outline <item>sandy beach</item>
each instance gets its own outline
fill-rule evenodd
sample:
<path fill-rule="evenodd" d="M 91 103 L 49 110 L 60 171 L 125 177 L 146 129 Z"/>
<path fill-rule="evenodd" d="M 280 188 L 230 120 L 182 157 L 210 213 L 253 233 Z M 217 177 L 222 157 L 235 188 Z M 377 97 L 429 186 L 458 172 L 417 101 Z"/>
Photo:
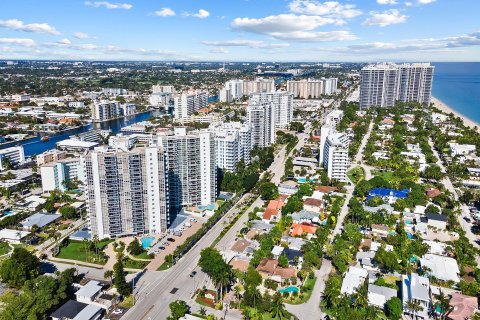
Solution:
<path fill-rule="evenodd" d="M 477 131 L 480 132 L 480 124 L 472 120 L 458 112 L 444 103 L 440 100 L 432 96 L 431 101 L 434 105 L 437 108 L 448 114 L 452 113 L 456 116 L 461 118 L 466 126 L 473 128 L 477 127 Z"/>

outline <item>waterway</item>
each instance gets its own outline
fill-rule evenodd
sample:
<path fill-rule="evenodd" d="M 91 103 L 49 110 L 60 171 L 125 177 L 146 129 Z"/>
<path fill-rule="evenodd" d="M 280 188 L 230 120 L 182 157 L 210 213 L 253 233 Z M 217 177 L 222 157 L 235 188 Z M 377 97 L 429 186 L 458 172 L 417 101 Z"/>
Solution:
<path fill-rule="evenodd" d="M 139 122 L 146 120 L 153 115 L 159 115 L 158 111 L 149 111 L 126 117 L 98 123 L 92 123 L 70 130 L 58 133 L 50 134 L 48 141 L 41 141 L 41 137 L 39 134 L 37 137 L 24 141 L 20 141 L 7 146 L 14 146 L 23 145 L 24 147 L 25 156 L 31 156 L 39 154 L 50 149 L 54 149 L 57 142 L 68 139 L 73 135 L 89 131 L 95 129 L 111 130 L 115 134 L 120 132 L 121 128 Z M 8 147 L 6 146 L 2 148 Z"/>

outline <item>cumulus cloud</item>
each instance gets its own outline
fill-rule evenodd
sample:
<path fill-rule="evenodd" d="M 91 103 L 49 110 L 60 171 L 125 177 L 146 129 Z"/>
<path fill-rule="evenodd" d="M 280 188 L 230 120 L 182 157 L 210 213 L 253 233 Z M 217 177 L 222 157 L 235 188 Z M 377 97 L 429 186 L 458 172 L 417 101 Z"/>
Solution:
<path fill-rule="evenodd" d="M 82 32 L 75 32 L 74 35 L 75 38 L 80 39 L 87 39 L 91 37 L 87 34 Z"/>
<path fill-rule="evenodd" d="M 311 31 L 299 31 L 280 33 L 272 33 L 271 35 L 277 39 L 293 41 L 304 42 L 316 42 L 339 41 L 347 41 L 354 40 L 358 39 L 354 34 L 347 30 L 340 30 L 338 31 L 319 32 Z"/>
<path fill-rule="evenodd" d="M 113 3 L 105 1 L 97 1 L 93 2 L 89 1 L 87 1 L 86 0 L 85 5 L 94 7 L 96 8 L 103 7 L 107 9 L 119 9 L 130 10 L 133 6 L 132 4 L 126 3 Z"/>
<path fill-rule="evenodd" d="M 403 23 L 407 20 L 407 16 L 400 13 L 400 11 L 395 9 L 391 9 L 383 12 L 371 11 L 369 16 L 363 23 L 364 26 L 377 26 L 384 27 L 395 24 Z"/>
<path fill-rule="evenodd" d="M 197 18 L 204 19 L 210 16 L 210 12 L 204 9 L 200 9 L 197 13 L 190 13 L 186 12 L 185 11 L 184 16 L 196 17 Z"/>
<path fill-rule="evenodd" d="M 31 39 L 25 38 L 0 38 L 0 43 L 3 44 L 17 45 L 19 46 L 30 47 L 35 46 L 35 41 Z"/>
<path fill-rule="evenodd" d="M 154 15 L 161 17 L 175 16 L 176 15 L 175 11 L 170 8 L 161 8 L 163 9 L 154 12 Z"/>
<path fill-rule="evenodd" d="M 381 5 L 393 5 L 397 4 L 397 1 L 395 0 L 377 0 L 377 3 Z"/>
<path fill-rule="evenodd" d="M 202 41 L 201 43 L 208 46 L 231 46 L 248 47 L 253 48 L 272 49 L 288 47 L 290 45 L 287 43 L 267 43 L 263 41 L 256 40 L 234 39 L 232 40 L 209 41 Z"/>
<path fill-rule="evenodd" d="M 342 4 L 336 1 L 332 1 L 322 2 L 311 0 L 293 0 L 288 6 L 291 12 L 301 14 L 323 16 L 328 16 L 341 19 L 349 19 L 361 15 L 363 12 L 356 8 L 356 6 L 351 4 Z"/>
<path fill-rule="evenodd" d="M 34 23 L 26 24 L 22 21 L 17 19 L 10 19 L 8 20 L 0 20 L 0 27 L 3 28 L 22 31 L 38 33 L 46 33 L 54 35 L 59 35 L 60 33 L 55 28 L 51 26 L 47 23 Z"/>
<path fill-rule="evenodd" d="M 437 0 L 418 0 L 417 2 L 420 4 L 430 4 L 436 1 Z"/>

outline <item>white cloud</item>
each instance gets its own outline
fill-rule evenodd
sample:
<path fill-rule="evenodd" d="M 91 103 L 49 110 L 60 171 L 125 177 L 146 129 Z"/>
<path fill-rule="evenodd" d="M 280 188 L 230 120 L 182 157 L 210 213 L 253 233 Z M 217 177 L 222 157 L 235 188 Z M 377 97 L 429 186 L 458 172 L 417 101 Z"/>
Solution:
<path fill-rule="evenodd" d="M 224 49 L 226 48 L 221 48 L 221 47 L 219 48 L 213 48 L 208 51 L 211 53 L 219 53 L 224 54 L 228 53 L 228 50 Z"/>
<path fill-rule="evenodd" d="M 70 45 L 71 43 L 71 41 L 69 39 L 65 38 L 64 39 L 58 40 L 57 43 L 61 45 Z"/>
<path fill-rule="evenodd" d="M 233 29 L 251 32 L 261 34 L 269 34 L 274 33 L 300 31 L 312 30 L 324 25 L 333 24 L 338 24 L 339 20 L 333 18 L 329 18 L 318 16 L 287 14 L 281 14 L 279 15 L 269 16 L 262 18 L 237 18 L 232 21 L 231 25 Z"/>
<path fill-rule="evenodd" d="M 42 33 L 46 33 L 54 35 L 59 35 L 60 33 L 55 28 L 51 26 L 47 23 L 36 23 L 24 24 L 24 22 L 17 19 L 10 19 L 8 20 L 0 20 L 0 27 L 9 29 L 29 32 Z"/>
<path fill-rule="evenodd" d="M 87 1 L 86 0 L 85 5 L 90 6 L 97 8 L 99 7 L 103 7 L 107 9 L 119 9 L 130 10 L 133 6 L 132 4 L 126 3 L 113 3 L 105 1 L 97 1 L 95 2 Z"/>
<path fill-rule="evenodd" d="M 396 54 L 400 52 L 430 52 L 451 51 L 457 48 L 463 48 L 475 46 L 480 46 L 480 30 L 469 34 L 459 36 L 439 38 L 415 39 L 411 39 L 392 42 L 377 42 L 356 44 L 345 47 L 327 48 L 320 48 L 317 50 L 349 54 L 387 54 L 389 53 Z"/>
<path fill-rule="evenodd" d="M 3 44 L 10 44 L 22 46 L 26 47 L 30 47 L 35 46 L 35 44 L 34 40 L 26 38 L 0 38 L 0 43 Z"/>
<path fill-rule="evenodd" d="M 316 42 L 339 41 L 347 41 L 354 40 L 358 39 L 354 34 L 349 31 L 345 30 L 338 31 L 317 32 L 313 31 L 298 31 L 282 33 L 273 33 L 270 35 L 278 39 L 284 40 L 304 42 Z"/>
<path fill-rule="evenodd" d="M 75 38 L 80 39 L 87 39 L 91 37 L 87 34 L 82 32 L 75 32 L 74 35 Z"/>
<path fill-rule="evenodd" d="M 411 2 L 405 2 L 405 5 L 407 6 L 411 6 L 414 4 Z"/>
<path fill-rule="evenodd" d="M 363 13 L 357 9 L 355 5 L 349 4 L 342 4 L 336 1 L 331 1 L 321 2 L 313 0 L 293 0 L 288 6 L 291 12 L 302 14 L 321 16 L 327 16 L 342 19 L 347 19 L 355 17 L 360 15 Z"/>
<path fill-rule="evenodd" d="M 290 46 L 288 43 L 267 43 L 263 41 L 256 40 L 234 39 L 232 40 L 209 41 L 202 41 L 202 44 L 209 46 L 231 46 L 248 47 L 252 48 L 271 49 L 282 48 Z"/>
<path fill-rule="evenodd" d="M 154 12 L 155 15 L 161 17 L 175 16 L 176 15 L 175 11 L 170 8 L 161 8 L 163 9 Z"/>
<path fill-rule="evenodd" d="M 368 26 L 378 26 L 383 27 L 388 26 L 394 24 L 404 23 L 408 17 L 400 13 L 400 11 L 395 9 L 391 9 L 383 12 L 370 11 L 370 16 L 363 23 L 363 25 Z"/>
<path fill-rule="evenodd" d="M 416 1 L 420 4 L 430 4 L 436 1 L 437 0 L 418 0 Z"/>
<path fill-rule="evenodd" d="M 204 9 L 200 9 L 197 13 L 190 13 L 186 12 L 185 11 L 184 16 L 189 16 L 198 18 L 202 19 L 206 18 L 210 16 L 210 12 Z"/>
<path fill-rule="evenodd" d="M 381 5 L 393 5 L 397 4 L 397 1 L 395 0 L 377 0 L 377 3 Z"/>

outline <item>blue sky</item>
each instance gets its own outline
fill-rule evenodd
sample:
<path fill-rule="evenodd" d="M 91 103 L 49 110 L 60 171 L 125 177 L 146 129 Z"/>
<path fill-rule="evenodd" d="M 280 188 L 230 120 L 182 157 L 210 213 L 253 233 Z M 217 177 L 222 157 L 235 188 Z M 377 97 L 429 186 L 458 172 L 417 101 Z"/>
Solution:
<path fill-rule="evenodd" d="M 1 0 L 0 5 L 0 59 L 17 59 L 21 58 L 44 59 L 145 60 L 279 61 L 480 61 L 480 0 L 354 0 L 323 1 L 307 0 L 123 0 L 116 1 L 48 0 Z"/>

